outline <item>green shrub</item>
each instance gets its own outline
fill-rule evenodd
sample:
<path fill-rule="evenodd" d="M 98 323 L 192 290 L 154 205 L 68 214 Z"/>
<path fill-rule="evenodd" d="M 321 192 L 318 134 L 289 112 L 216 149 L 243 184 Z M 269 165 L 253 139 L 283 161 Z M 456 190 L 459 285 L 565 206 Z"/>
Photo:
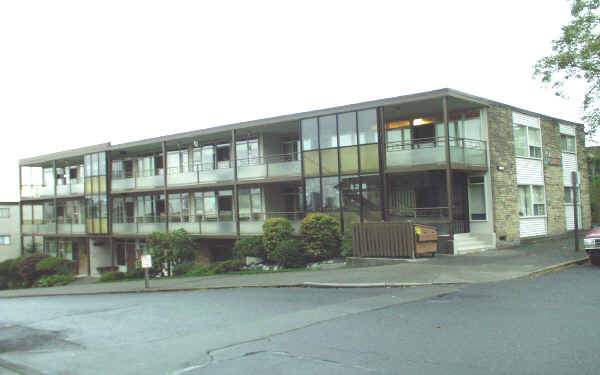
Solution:
<path fill-rule="evenodd" d="M 303 252 L 302 246 L 301 242 L 295 239 L 288 239 L 278 243 L 275 249 L 272 253 L 272 257 L 274 262 L 278 265 L 285 268 L 290 268 L 301 267 L 306 265 L 306 258 Z"/>
<path fill-rule="evenodd" d="M 49 257 L 48 255 L 40 254 L 30 254 L 32 255 L 27 255 L 21 258 L 17 264 L 16 269 L 19 275 L 25 286 L 30 286 L 42 276 L 43 274 L 37 271 L 36 267 L 39 262 Z"/>
<path fill-rule="evenodd" d="M 192 270 L 194 265 L 191 263 L 181 263 L 183 264 L 178 264 L 174 266 L 173 273 L 175 276 L 179 275 L 183 275 L 188 273 Z"/>
<path fill-rule="evenodd" d="M 189 271 L 186 275 L 196 277 L 213 275 L 216 273 L 213 270 L 208 267 L 204 265 L 197 265 Z"/>
<path fill-rule="evenodd" d="M 127 271 L 125 274 L 125 278 L 128 279 L 137 279 L 144 278 L 145 274 L 144 273 L 144 269 L 142 268 L 136 268 L 135 270 Z"/>
<path fill-rule="evenodd" d="M 53 275 L 45 276 L 37 281 L 37 287 L 47 287 L 67 285 L 76 279 L 76 276 L 73 274 L 55 274 Z"/>
<path fill-rule="evenodd" d="M 36 266 L 36 271 L 41 275 L 66 274 L 71 273 L 71 265 L 73 262 L 69 260 L 64 258 L 54 257 L 49 257 L 41 260 Z"/>
<path fill-rule="evenodd" d="M 210 268 L 215 274 L 221 274 L 231 272 L 235 272 L 240 271 L 245 264 L 245 262 L 238 260 L 226 260 L 228 261 L 217 262 L 211 265 Z"/>
<path fill-rule="evenodd" d="M 16 265 L 20 262 L 21 258 L 13 258 L 15 259 L 10 259 L 0 262 L 0 289 L 4 289 L 9 288 L 11 283 L 14 284 L 19 281 L 21 281 L 20 277 L 17 271 Z"/>
<path fill-rule="evenodd" d="M 308 216 L 303 220 L 300 226 L 300 234 L 303 236 L 304 248 L 307 255 L 316 261 L 335 258 L 340 255 L 340 226 L 338 220 L 331 216 L 324 214 L 316 213 Z"/>
<path fill-rule="evenodd" d="M 265 252 L 263 240 L 263 236 L 252 236 L 254 237 L 242 238 L 237 240 L 234 245 L 232 250 L 232 254 L 234 259 L 240 259 L 244 260 L 247 256 L 260 258 L 265 259 Z"/>
<path fill-rule="evenodd" d="M 265 221 L 263 225 L 263 242 L 266 259 L 273 262 L 272 253 L 280 242 L 291 238 L 294 230 L 290 221 L 284 218 L 272 218 Z"/>
<path fill-rule="evenodd" d="M 345 232 L 342 237 L 341 244 L 341 255 L 345 257 L 348 257 L 353 256 L 352 237 L 352 233 L 350 232 Z"/>
<path fill-rule="evenodd" d="M 124 279 L 126 274 L 120 271 L 112 271 L 103 274 L 100 279 L 101 282 L 111 281 Z"/>

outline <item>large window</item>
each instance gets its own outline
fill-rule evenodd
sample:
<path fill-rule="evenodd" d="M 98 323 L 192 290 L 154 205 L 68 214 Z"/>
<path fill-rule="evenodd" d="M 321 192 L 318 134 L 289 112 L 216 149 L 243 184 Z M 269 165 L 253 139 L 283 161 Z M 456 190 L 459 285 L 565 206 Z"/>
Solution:
<path fill-rule="evenodd" d="M 519 185 L 519 213 L 520 217 L 545 216 L 545 201 L 544 186 L 528 185 Z"/>
<path fill-rule="evenodd" d="M 175 174 L 187 172 L 189 168 L 189 155 L 188 150 L 179 150 L 177 151 L 172 151 L 168 152 L 167 157 L 167 166 L 169 174 Z"/>
<path fill-rule="evenodd" d="M 257 188 L 244 189 L 240 189 L 238 193 L 239 201 L 239 214 L 240 220 L 264 220 L 264 211 L 262 199 L 261 189 L 257 187 Z"/>
<path fill-rule="evenodd" d="M 561 151 L 564 152 L 575 153 L 576 151 L 576 147 L 575 136 L 561 134 Z"/>
<path fill-rule="evenodd" d="M 258 139 L 254 138 L 255 139 L 251 139 L 239 141 L 236 142 L 236 154 L 238 166 L 242 166 L 255 165 L 259 164 L 259 150 Z"/>
<path fill-rule="evenodd" d="M 358 136 L 360 144 L 374 143 L 378 143 L 377 118 L 376 109 L 369 109 L 369 110 L 358 111 Z"/>
<path fill-rule="evenodd" d="M 301 121 L 302 137 L 302 142 L 303 150 L 306 151 L 311 150 L 318 149 L 318 132 L 317 121 L 316 117 L 311 119 L 306 119 Z"/>
<path fill-rule="evenodd" d="M 522 125 L 517 125 L 515 124 L 513 128 L 514 133 L 515 151 L 517 156 L 537 158 L 541 158 L 541 148 L 542 146 L 540 130 L 539 128 L 530 127 Z"/>
<path fill-rule="evenodd" d="M 337 139 L 337 127 L 336 118 L 335 114 L 330 116 L 319 117 L 319 130 L 320 148 L 322 149 L 326 148 L 337 147 L 338 144 Z"/>
<path fill-rule="evenodd" d="M 169 213 L 169 222 L 188 222 L 190 217 L 189 197 L 189 193 L 174 193 L 168 195 Z"/>

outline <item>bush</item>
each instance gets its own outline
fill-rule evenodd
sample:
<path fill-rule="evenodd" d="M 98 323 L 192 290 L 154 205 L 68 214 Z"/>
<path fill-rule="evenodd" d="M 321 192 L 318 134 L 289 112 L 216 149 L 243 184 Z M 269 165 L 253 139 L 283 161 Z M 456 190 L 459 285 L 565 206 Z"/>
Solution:
<path fill-rule="evenodd" d="M 317 261 L 334 258 L 340 255 L 340 226 L 337 219 L 329 215 L 316 213 L 308 216 L 302 221 L 300 228 L 300 232 L 303 237 L 305 251 L 307 255 Z"/>
<path fill-rule="evenodd" d="M 192 270 L 193 266 L 193 264 L 191 263 L 181 263 L 183 264 L 178 264 L 174 266 L 173 273 L 175 276 L 180 275 L 184 275 L 188 273 Z"/>
<path fill-rule="evenodd" d="M 216 274 L 221 274 L 231 272 L 235 272 L 240 271 L 245 264 L 245 262 L 238 260 L 229 260 L 225 261 L 219 262 L 212 264 L 209 269 Z"/>
<path fill-rule="evenodd" d="M 21 258 L 13 258 L 15 259 L 10 259 L 0 262 L 0 289 L 5 289 L 10 287 L 21 281 L 20 277 L 17 271 L 16 265 L 20 262 Z"/>
<path fill-rule="evenodd" d="M 131 271 L 127 271 L 125 274 L 125 278 L 128 279 L 137 279 L 144 278 L 145 274 L 144 273 L 144 269 L 142 268 L 136 268 L 136 269 Z"/>
<path fill-rule="evenodd" d="M 43 274 L 37 271 L 36 267 L 39 262 L 49 257 L 48 255 L 40 254 L 30 254 L 32 255 L 27 255 L 19 259 L 21 260 L 16 264 L 16 269 L 19 275 L 25 286 L 30 286 L 42 276 Z"/>
<path fill-rule="evenodd" d="M 208 267 L 204 265 L 198 265 L 194 267 L 185 275 L 189 276 L 196 277 L 214 275 L 215 273 L 213 270 Z"/>
<path fill-rule="evenodd" d="M 345 232 L 342 237 L 341 244 L 341 255 L 345 257 L 348 257 L 353 255 L 352 241 L 352 233 L 350 232 Z"/>
<path fill-rule="evenodd" d="M 42 277 L 37 283 L 37 287 L 47 287 L 67 285 L 76 279 L 76 276 L 73 274 L 64 274 L 56 274 Z"/>
<path fill-rule="evenodd" d="M 263 242 L 266 259 L 273 262 L 272 253 L 280 242 L 292 238 L 293 230 L 292 224 L 288 219 L 282 218 L 272 218 L 265 221 L 263 225 Z"/>
<path fill-rule="evenodd" d="M 288 239 L 279 243 L 275 249 L 272 253 L 272 256 L 275 263 L 280 266 L 286 268 L 302 267 L 302 266 L 306 265 L 306 258 L 303 252 L 302 246 L 301 242 L 295 239 Z"/>
<path fill-rule="evenodd" d="M 64 258 L 54 257 L 49 257 L 40 261 L 36 266 L 36 271 L 42 275 L 67 274 L 71 273 L 71 267 L 72 261 Z"/>
<path fill-rule="evenodd" d="M 254 236 L 252 237 L 238 239 L 235 243 L 232 250 L 232 254 L 234 259 L 239 259 L 244 260 L 247 256 L 260 258 L 265 259 L 265 251 L 262 236 Z"/>
<path fill-rule="evenodd" d="M 101 276 L 100 281 L 102 282 L 118 280 L 121 280 L 125 278 L 125 273 L 124 273 L 120 271 L 113 271 L 105 273 Z"/>

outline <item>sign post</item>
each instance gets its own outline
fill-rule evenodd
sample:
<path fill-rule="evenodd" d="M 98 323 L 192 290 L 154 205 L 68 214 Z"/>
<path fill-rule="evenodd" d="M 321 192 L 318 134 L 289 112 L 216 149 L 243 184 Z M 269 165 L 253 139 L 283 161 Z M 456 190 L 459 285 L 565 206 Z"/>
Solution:
<path fill-rule="evenodd" d="M 572 186 L 573 200 L 572 198 L 573 203 L 574 225 L 574 230 L 575 252 L 579 252 L 578 229 L 578 212 L 577 208 L 578 206 L 577 195 L 578 177 L 577 172 L 573 171 L 571 174 Z"/>
<path fill-rule="evenodd" d="M 150 254 L 142 254 L 141 257 L 141 263 L 142 267 L 144 270 L 145 284 L 145 288 L 149 288 L 149 270 L 152 266 L 152 259 Z"/>

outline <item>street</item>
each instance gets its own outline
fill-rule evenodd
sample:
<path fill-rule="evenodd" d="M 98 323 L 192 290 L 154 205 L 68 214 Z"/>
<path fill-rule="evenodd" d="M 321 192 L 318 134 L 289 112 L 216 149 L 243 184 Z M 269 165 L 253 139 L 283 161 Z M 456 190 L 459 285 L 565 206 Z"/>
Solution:
<path fill-rule="evenodd" d="M 600 269 L 585 265 L 532 278 L 462 286 L 376 289 L 248 288 L 189 292 L 18 298 L 1 300 L 0 327 L 0 374 L 12 374 L 11 366 L 21 366 L 18 373 L 37 374 L 363 374 L 371 373 L 392 374 L 406 373 L 433 374 L 596 374 L 600 365 L 600 329 L 596 323 L 600 310 Z"/>

